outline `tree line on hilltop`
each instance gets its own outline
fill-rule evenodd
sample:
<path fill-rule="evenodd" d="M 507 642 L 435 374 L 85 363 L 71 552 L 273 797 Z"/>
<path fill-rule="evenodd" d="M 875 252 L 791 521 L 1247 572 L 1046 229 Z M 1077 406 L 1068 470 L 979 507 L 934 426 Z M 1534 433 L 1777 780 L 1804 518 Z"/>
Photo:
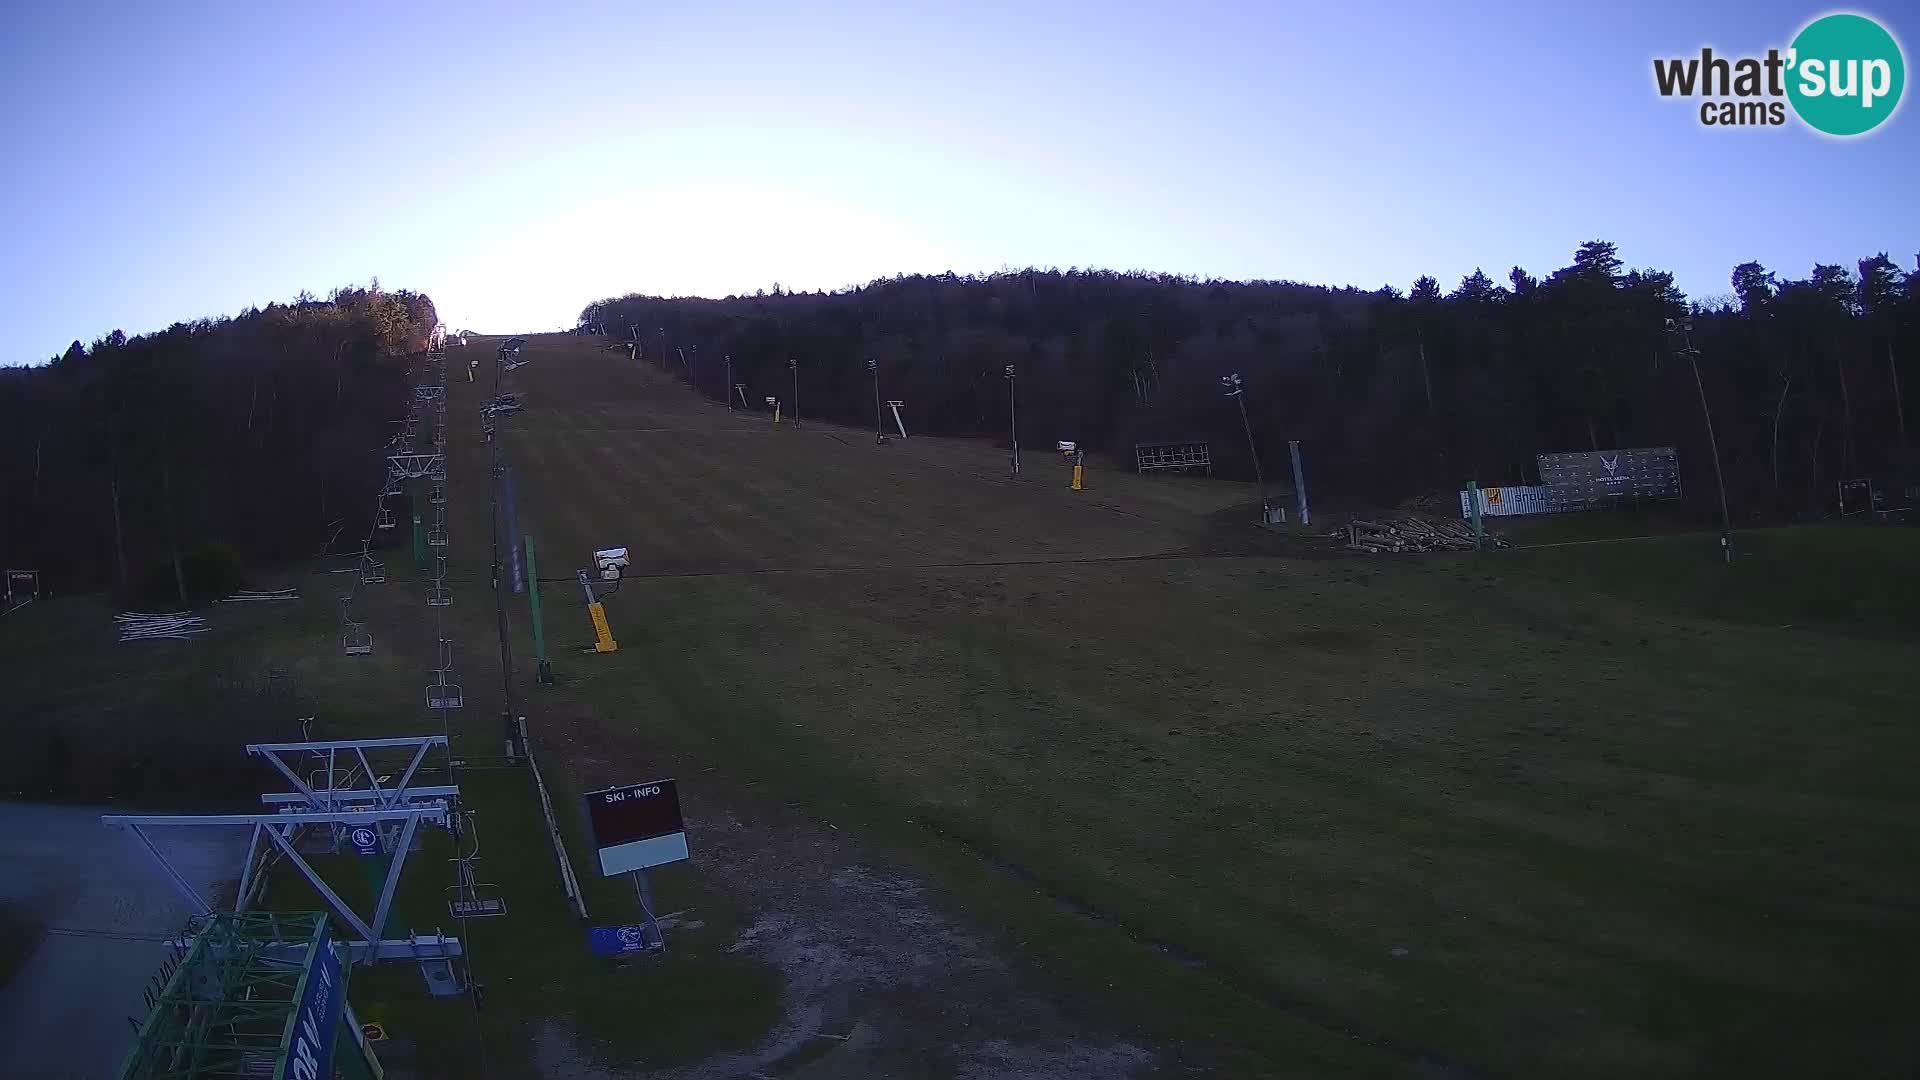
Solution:
<path fill-rule="evenodd" d="M 424 348 L 437 319 L 429 297 L 404 290 L 383 291 L 376 280 L 370 287 L 337 289 L 323 301 L 304 293 L 293 302 L 131 337 L 117 330 L 85 346 L 79 340 L 44 366 L 0 368 L 0 473 L 7 485 L 6 512 L 0 515 L 0 561 L 9 567 L 39 569 L 48 592 L 111 590 L 149 603 L 197 602 L 203 589 L 228 585 L 238 566 L 313 556 L 333 534 L 364 535 L 382 473 L 379 453 L 406 404 L 406 357 Z"/>
<path fill-rule="evenodd" d="M 1240 374 L 1260 458 L 1271 475 L 1298 439 L 1315 493 L 1374 503 L 1463 486 L 1537 483 L 1537 453 L 1676 445 L 1690 498 L 1712 500 L 1715 484 L 1701 397 L 1709 404 L 1734 514 L 1741 521 L 1830 512 L 1839 480 L 1876 476 L 1887 484 L 1911 483 L 1912 364 L 1920 346 L 1920 301 L 1906 274 L 1884 254 L 1786 279 L 1752 261 L 1733 268 L 1728 295 L 1690 302 L 1667 271 L 1626 268 L 1611 242 L 1582 243 L 1570 264 L 1538 278 L 1515 266 L 1500 283 L 1478 269 L 1449 290 L 1423 276 L 1405 292 L 1087 270 L 1022 270 L 979 276 L 900 276 L 833 293 L 774 292 L 712 300 L 632 295 L 589 303 L 578 328 L 627 340 L 713 398 L 724 396 L 723 358 L 754 401 L 791 392 L 790 360 L 798 366 L 803 413 L 852 424 L 874 423 L 874 395 L 866 360 L 877 362 L 883 398 L 904 400 L 910 426 L 929 433 L 1006 438 L 1008 404 L 1004 368 L 1014 366 L 1022 445 L 1047 448 L 1068 438 L 1131 467 L 1137 442 L 1209 440 L 1218 472 L 1252 478 L 1238 409 L 1222 396 L 1221 375 Z"/>

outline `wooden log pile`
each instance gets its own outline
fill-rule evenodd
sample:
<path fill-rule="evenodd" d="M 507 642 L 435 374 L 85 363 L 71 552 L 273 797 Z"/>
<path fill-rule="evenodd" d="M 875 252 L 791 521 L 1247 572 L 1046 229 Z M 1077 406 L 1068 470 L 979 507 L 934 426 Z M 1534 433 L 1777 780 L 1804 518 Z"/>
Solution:
<path fill-rule="evenodd" d="M 257 602 L 270 601 L 284 601 L 298 599 L 297 589 L 292 588 L 278 590 L 241 590 L 221 601 L 223 603 Z"/>
<path fill-rule="evenodd" d="M 1443 519 L 1432 519 L 1410 516 L 1379 522 L 1357 519 L 1350 521 L 1343 532 L 1333 534 L 1336 539 L 1344 539 L 1349 550 L 1370 553 L 1416 553 L 1440 551 L 1466 551 L 1474 549 L 1472 527 L 1465 522 Z M 1509 547 L 1509 543 L 1489 531 L 1484 538 L 1485 545 L 1491 547 Z"/>
<path fill-rule="evenodd" d="M 120 613 L 114 616 L 119 635 L 118 642 L 166 639 L 190 640 L 209 629 L 205 619 L 187 612 L 161 613 L 136 613 Z"/>

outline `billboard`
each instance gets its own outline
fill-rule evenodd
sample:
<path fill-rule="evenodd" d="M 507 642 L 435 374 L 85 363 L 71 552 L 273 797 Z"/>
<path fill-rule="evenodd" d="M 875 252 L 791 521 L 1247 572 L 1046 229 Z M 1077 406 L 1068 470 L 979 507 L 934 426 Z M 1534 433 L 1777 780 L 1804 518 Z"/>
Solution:
<path fill-rule="evenodd" d="M 277 1080 L 325 1080 L 333 1076 L 331 1060 L 336 1031 L 344 1004 L 344 996 L 339 958 L 324 928 L 315 944 L 301 986 L 298 1007 L 291 1025 L 292 1038 L 274 1075 Z"/>
<path fill-rule="evenodd" d="M 1499 486 L 1479 488 L 1481 517 L 1520 516 L 1553 512 L 1549 488 L 1542 486 Z M 1472 507 L 1469 491 L 1461 490 L 1459 496 L 1463 521 L 1472 519 Z"/>
<path fill-rule="evenodd" d="M 585 794 L 589 818 L 603 877 L 688 859 L 688 851 L 675 780 L 667 779 L 638 784 L 618 786 Z"/>
<path fill-rule="evenodd" d="M 1548 491 L 1547 501 L 1552 512 L 1597 509 L 1627 501 L 1680 499 L 1683 490 L 1674 447 L 1658 447 L 1538 455 L 1537 462 L 1542 484 Z"/>

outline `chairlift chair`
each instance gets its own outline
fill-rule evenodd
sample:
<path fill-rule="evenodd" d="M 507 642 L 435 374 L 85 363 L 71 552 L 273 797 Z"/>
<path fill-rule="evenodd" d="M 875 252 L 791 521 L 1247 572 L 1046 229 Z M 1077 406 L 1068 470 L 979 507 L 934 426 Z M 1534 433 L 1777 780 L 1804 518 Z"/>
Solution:
<path fill-rule="evenodd" d="M 379 529 L 387 531 L 396 527 L 396 518 L 393 511 L 383 506 L 378 506 L 376 510 L 375 526 Z"/>
<path fill-rule="evenodd" d="M 463 693 L 460 685 L 444 681 L 447 672 L 437 672 L 436 677 L 439 681 L 428 685 L 426 689 L 426 705 L 429 710 L 447 710 L 463 708 Z"/>
<path fill-rule="evenodd" d="M 469 810 L 455 817 L 456 824 L 463 815 L 466 820 L 456 832 L 456 841 L 462 837 L 472 837 L 472 848 L 448 861 L 455 863 L 457 883 L 446 890 L 450 895 L 448 906 L 449 914 L 456 919 L 503 916 L 507 913 L 507 905 L 497 885 L 477 881 L 473 865 L 478 859 L 479 846 L 473 811 Z"/>
<path fill-rule="evenodd" d="M 431 607 L 446 607 L 451 605 L 451 591 L 446 587 L 441 579 L 436 578 L 433 584 L 428 587 L 426 604 Z"/>
<path fill-rule="evenodd" d="M 342 625 L 341 645 L 346 656 L 369 655 L 372 650 L 371 636 L 364 624 L 354 619 L 351 610 L 352 595 L 339 596 Z"/>
<path fill-rule="evenodd" d="M 386 579 L 383 561 L 375 559 L 369 554 L 362 554 L 360 562 L 361 583 L 370 584 L 384 583 Z"/>
<path fill-rule="evenodd" d="M 437 506 L 445 506 L 447 499 L 445 485 L 442 483 L 437 483 L 432 487 L 429 500 L 432 505 Z"/>

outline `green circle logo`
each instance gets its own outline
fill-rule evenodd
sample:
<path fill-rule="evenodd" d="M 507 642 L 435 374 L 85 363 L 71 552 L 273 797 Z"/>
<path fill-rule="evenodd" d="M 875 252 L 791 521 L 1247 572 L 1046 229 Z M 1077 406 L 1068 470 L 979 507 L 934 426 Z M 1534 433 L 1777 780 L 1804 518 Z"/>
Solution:
<path fill-rule="evenodd" d="M 1794 39 L 1789 50 L 1788 98 L 1799 117 L 1819 132 L 1842 137 L 1864 134 L 1884 122 L 1897 108 L 1904 86 L 1904 60 L 1898 44 L 1889 32 L 1871 18 L 1845 13 L 1824 16 L 1807 25 Z"/>

